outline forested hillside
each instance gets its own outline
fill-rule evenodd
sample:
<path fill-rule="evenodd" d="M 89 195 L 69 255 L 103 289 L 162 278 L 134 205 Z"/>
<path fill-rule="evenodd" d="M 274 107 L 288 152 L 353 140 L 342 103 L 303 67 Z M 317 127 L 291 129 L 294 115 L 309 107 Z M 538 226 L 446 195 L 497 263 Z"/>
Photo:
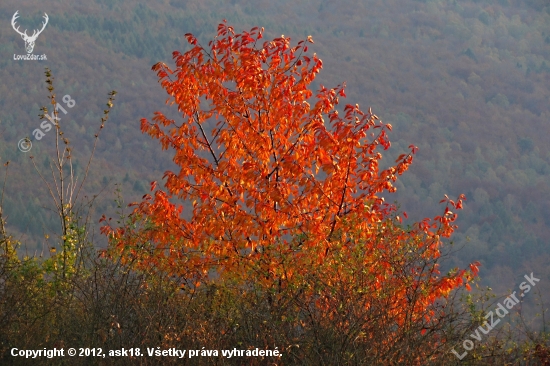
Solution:
<path fill-rule="evenodd" d="M 454 266 L 480 259 L 484 282 L 501 291 L 513 287 L 524 273 L 536 272 L 543 279 L 540 286 L 549 289 L 550 215 L 550 3 L 543 1 L 447 1 L 317 0 L 151 1 L 119 0 L 22 2 L 6 0 L 0 6 L 0 157 L 11 165 L 3 204 L 10 228 L 23 237 L 29 251 L 42 250 L 43 236 L 56 230 L 47 193 L 29 159 L 30 154 L 41 171 L 47 172 L 48 158 L 54 151 L 52 131 L 39 141 L 34 140 L 31 152 L 22 154 L 16 143 L 40 126 L 40 107 L 48 103 L 43 74 L 45 65 L 54 71 L 58 99 L 68 93 L 77 104 L 61 117 L 78 159 L 77 174 L 82 174 L 100 120 L 108 91 L 117 90 L 117 102 L 101 136 L 86 191 L 89 196 L 101 193 L 95 203 L 96 220 L 103 213 L 113 213 L 114 183 L 120 183 L 124 199 L 129 202 L 140 198 L 147 190 L 150 181 L 158 179 L 171 164 L 168 155 L 139 130 L 140 118 L 151 118 L 157 109 L 177 118 L 175 111 L 164 106 L 165 97 L 150 66 L 159 61 L 171 64 L 171 51 L 188 49 L 183 34 L 194 33 L 202 43 L 216 35 L 216 26 L 224 18 L 239 31 L 262 25 L 268 39 L 283 34 L 297 41 L 312 34 L 316 54 L 323 60 L 323 72 L 314 84 L 332 86 L 348 81 L 347 96 L 394 126 L 393 146 L 387 160 L 390 164 L 413 143 L 420 149 L 411 169 L 397 182 L 398 192 L 385 198 L 397 201 L 414 221 L 440 213 L 438 203 L 445 193 L 455 197 L 462 192 L 467 196 L 455 241 L 456 248 L 465 247 L 454 255 Z M 23 40 L 11 29 L 11 17 L 19 9 L 21 29 L 39 27 L 45 11 L 50 22 L 37 40 L 34 54 L 47 54 L 47 61 L 15 61 L 12 55 L 25 53 Z"/>

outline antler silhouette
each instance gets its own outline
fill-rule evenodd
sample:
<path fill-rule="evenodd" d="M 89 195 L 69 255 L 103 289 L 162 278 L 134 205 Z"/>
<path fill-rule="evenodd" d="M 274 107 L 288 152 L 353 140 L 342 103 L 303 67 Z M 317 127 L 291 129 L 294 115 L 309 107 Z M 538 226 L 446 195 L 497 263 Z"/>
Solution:
<path fill-rule="evenodd" d="M 27 51 L 29 53 L 31 53 L 34 47 L 34 44 L 38 36 L 45 28 L 49 20 L 49 16 L 45 13 L 44 17 L 45 21 L 41 30 L 40 31 L 34 30 L 33 34 L 29 37 L 26 32 L 27 30 L 26 28 L 24 32 L 19 31 L 19 25 L 16 29 L 16 20 L 19 16 L 18 15 L 18 11 L 16 11 L 12 18 L 11 24 L 14 30 L 19 33 L 25 42 Z"/>
<path fill-rule="evenodd" d="M 20 32 L 19 29 L 19 25 L 16 29 L 16 26 L 15 28 L 16 20 L 19 16 L 18 15 L 18 11 L 16 11 L 12 18 L 11 24 L 14 30 L 18 33 L 23 37 L 23 36 L 28 37 L 26 34 L 26 29 L 24 33 Z"/>

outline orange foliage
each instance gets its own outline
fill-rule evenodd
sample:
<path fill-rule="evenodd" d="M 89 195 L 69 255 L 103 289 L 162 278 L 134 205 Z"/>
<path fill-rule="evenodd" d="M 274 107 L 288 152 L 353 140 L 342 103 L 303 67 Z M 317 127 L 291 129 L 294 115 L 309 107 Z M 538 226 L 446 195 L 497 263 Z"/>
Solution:
<path fill-rule="evenodd" d="M 380 293 L 390 293 L 388 313 L 400 324 L 425 317 L 427 306 L 470 280 L 478 271 L 459 271 L 440 278 L 437 263 L 440 253 L 441 238 L 450 236 L 455 228 L 456 211 L 462 207 L 463 195 L 455 201 L 446 198 L 446 212 L 433 220 L 425 219 L 408 229 L 403 228 L 394 206 L 386 203 L 378 194 L 397 190 L 392 183 L 412 164 L 416 146 L 410 145 L 411 153 L 400 155 L 393 166 L 383 170 L 379 167 L 383 151 L 390 147 L 388 135 L 392 125 L 382 123 L 370 109 L 364 113 L 357 104 L 347 104 L 338 112 L 346 85 L 330 89 L 322 86 L 315 95 L 308 87 L 322 68 L 322 62 L 315 54 L 307 56 L 307 42 L 313 43 L 311 38 L 293 45 L 290 38 L 283 36 L 261 43 L 263 28 L 237 34 L 224 22 L 218 26 L 218 35 L 205 49 L 192 34 L 185 35 L 192 48 L 184 54 L 173 52 L 177 67 L 174 71 L 164 63 L 153 65 L 162 86 L 171 97 L 166 101 L 176 105 L 184 120 L 178 123 L 157 112 L 152 122 L 142 118 L 141 131 L 160 141 L 164 149 L 172 148 L 179 172 L 166 171 L 164 190 L 152 183 L 151 192 L 135 208 L 131 225 L 116 229 L 106 226 L 102 230 L 110 235 L 118 250 L 142 268 L 151 268 L 189 279 L 192 285 L 226 278 L 279 289 L 305 283 L 313 273 L 328 285 L 343 284 L 353 288 L 359 272 L 349 270 L 351 265 L 360 266 L 370 292 L 364 307 L 368 309 Z M 306 286 L 305 293 L 330 318 L 337 307 L 336 298 Z M 177 199 L 192 202 L 192 213 L 187 213 Z M 411 307 L 415 316 L 406 317 L 402 310 Z M 417 294 L 412 302 L 409 295 L 412 290 Z"/>

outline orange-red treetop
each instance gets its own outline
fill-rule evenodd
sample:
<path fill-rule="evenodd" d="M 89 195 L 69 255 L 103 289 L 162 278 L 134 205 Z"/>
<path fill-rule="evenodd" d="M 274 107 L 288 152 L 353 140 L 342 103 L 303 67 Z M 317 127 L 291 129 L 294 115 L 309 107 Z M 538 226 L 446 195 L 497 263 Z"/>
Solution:
<path fill-rule="evenodd" d="M 376 243 L 396 209 L 377 195 L 383 191 L 396 191 L 393 183 L 411 164 L 416 147 L 410 146 L 411 152 L 400 155 L 393 166 L 384 170 L 379 169 L 381 151 L 391 147 L 387 134 L 392 125 L 382 123 L 370 109 L 366 113 L 356 105 L 347 104 L 339 111 L 341 99 L 346 97 L 344 85 L 329 89 L 322 86 L 315 95 L 308 87 L 322 68 L 322 62 L 315 54 L 307 56 L 307 43 L 313 43 L 311 37 L 294 45 L 284 36 L 261 43 L 263 28 L 237 34 L 224 22 L 218 26 L 218 35 L 205 49 L 192 34 L 185 35 L 192 48 L 184 54 L 173 52 L 177 68 L 173 70 L 163 63 L 153 65 L 162 86 L 170 96 L 167 101 L 177 105 L 184 121 L 170 120 L 157 111 L 152 123 L 142 118 L 141 130 L 159 140 L 164 149 L 172 149 L 179 172 L 166 171 L 164 190 L 152 183 L 153 196 L 147 195 L 136 208 L 134 219 L 147 218 L 147 226 L 129 235 L 128 228 L 110 231 L 121 249 L 128 249 L 139 258 L 140 263 L 168 269 L 171 273 L 198 278 L 217 266 L 219 272 L 237 274 L 245 263 L 264 263 L 266 273 L 274 273 L 282 258 L 291 257 L 296 266 L 293 271 L 305 270 L 306 263 L 319 265 L 330 258 L 333 250 L 344 251 L 351 243 Z M 385 233 L 384 245 L 403 246 L 413 238 L 420 238 L 426 258 L 438 258 L 440 237 L 447 237 L 453 232 L 456 215 L 448 208 L 459 209 L 464 197 L 455 202 L 449 200 L 445 214 L 434 221 L 426 219 L 407 232 L 403 229 Z M 450 282 L 438 280 L 441 295 L 459 284 L 462 272 Z M 176 198 L 192 202 L 192 215 L 185 215 Z M 365 264 L 374 260 L 365 252 Z"/>

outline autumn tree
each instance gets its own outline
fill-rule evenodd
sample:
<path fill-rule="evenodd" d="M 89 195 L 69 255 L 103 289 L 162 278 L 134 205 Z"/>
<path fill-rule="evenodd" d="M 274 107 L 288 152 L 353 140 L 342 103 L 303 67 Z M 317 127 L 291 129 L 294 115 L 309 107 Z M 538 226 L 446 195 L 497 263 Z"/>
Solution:
<path fill-rule="evenodd" d="M 462 208 L 464 195 L 453 201 L 446 196 L 444 214 L 433 219 L 425 219 L 405 229 L 396 207 L 385 202 L 380 193 L 396 191 L 394 182 L 412 163 L 416 148 L 412 144 L 388 169 L 380 169 L 382 151 L 390 148 L 388 133 L 393 127 L 381 121 L 370 109 L 363 111 L 358 104 L 340 104 L 345 97 L 345 84 L 332 88 L 322 87 L 315 93 L 308 88 L 322 68 L 322 62 L 315 54 L 309 55 L 307 43 L 313 43 L 312 37 L 294 44 L 285 35 L 262 43 L 263 27 L 238 34 L 224 22 L 218 26 L 218 36 L 204 48 L 192 34 L 185 35 L 192 49 L 184 53 L 174 52 L 175 70 L 162 62 L 152 66 L 169 97 L 167 103 L 176 104 L 183 120 L 175 122 L 157 111 L 152 122 L 142 118 L 141 131 L 160 141 L 164 149 L 172 149 L 179 171 L 166 171 L 163 189 L 152 181 L 151 190 L 136 207 L 127 225 L 115 228 L 107 222 L 102 231 L 111 237 L 113 251 L 143 270 L 161 272 L 187 281 L 188 288 L 196 289 L 199 284 L 231 282 L 244 289 L 260 288 L 269 310 L 295 308 L 298 314 L 288 329 L 333 328 L 335 338 L 343 334 L 356 342 L 371 342 L 366 352 L 383 360 L 419 362 L 422 358 L 415 348 L 421 336 L 427 333 L 444 342 L 441 321 L 446 314 L 436 303 L 478 274 L 476 265 L 441 276 L 438 270 L 442 239 L 450 237 L 455 227 L 456 211 Z M 416 340 L 398 352 L 394 348 L 405 336 Z M 341 361 L 348 351 L 340 350 Z"/>

